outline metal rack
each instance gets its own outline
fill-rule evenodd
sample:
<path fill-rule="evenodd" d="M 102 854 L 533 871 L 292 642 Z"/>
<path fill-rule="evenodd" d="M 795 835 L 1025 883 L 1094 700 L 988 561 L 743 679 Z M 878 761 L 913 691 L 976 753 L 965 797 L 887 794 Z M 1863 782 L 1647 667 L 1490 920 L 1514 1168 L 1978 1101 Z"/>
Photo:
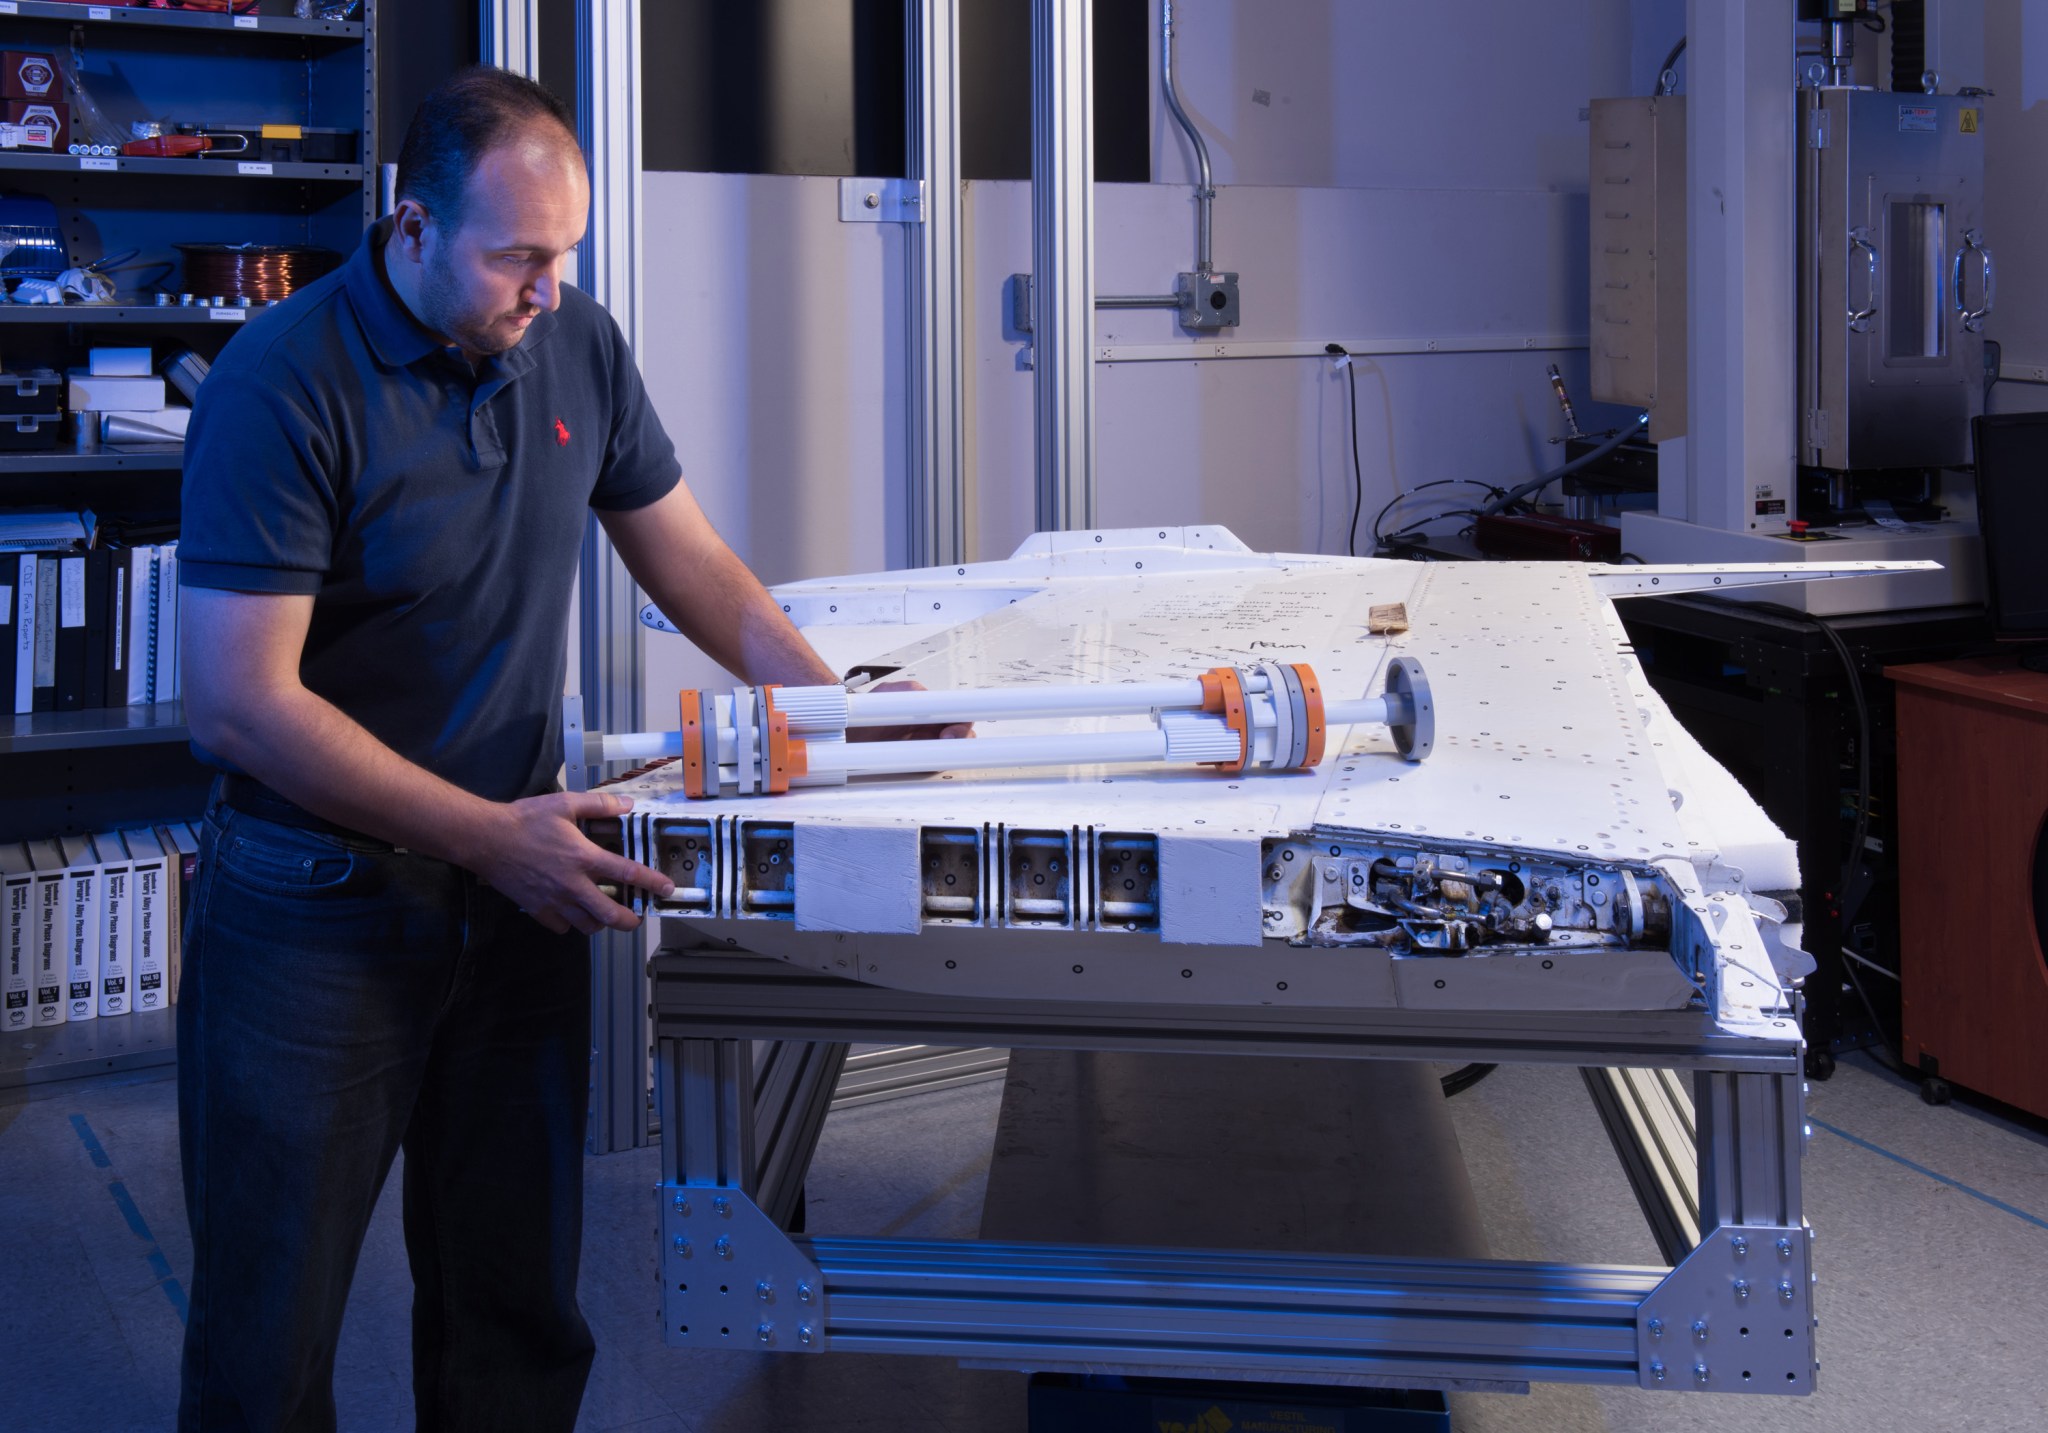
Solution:
<path fill-rule="evenodd" d="M 1789 1020 L 1781 1037 L 1729 1036 L 1702 1010 L 1635 1014 L 1184 1007 L 946 998 L 860 984 L 725 950 L 668 950 L 652 964 L 664 1179 L 659 1189 L 663 1336 L 672 1347 L 934 1354 L 1000 1367 L 1411 1384 L 1514 1392 L 1540 1380 L 1677 1390 L 1811 1394 L 1815 1378 L 1810 1235 L 1802 1220 L 1799 1164 L 1805 1139 L 1800 1038 Z M 1256 1254 L 1230 1251 L 805 1237 L 786 1233 L 850 1040 L 1579 1065 L 1669 1267 Z"/>
<path fill-rule="evenodd" d="M 359 131 L 358 164 L 0 153 L 0 186 L 43 195 L 56 205 L 69 262 L 82 263 L 135 247 L 145 287 L 177 292 L 176 243 L 315 244 L 348 253 L 376 214 L 376 0 L 364 0 L 359 20 L 303 20 L 290 15 L 290 0 L 264 0 L 257 13 L 238 15 L 30 0 L 0 0 L 0 46 L 65 54 L 76 34 L 89 58 L 108 58 L 126 93 L 96 96 L 115 119 L 173 116 L 207 122 L 268 119 Z M 210 773 L 182 750 L 187 735 L 177 703 L 0 718 L 0 785 L 9 792 L 0 840 L 190 818 L 199 810 Z M 145 292 L 122 291 L 113 305 L 0 305 L 10 362 L 64 368 L 105 330 L 125 344 L 175 341 L 211 357 L 247 321 L 249 310 L 207 305 L 157 308 Z M 0 505 L 172 513 L 183 456 L 176 448 L 121 451 L 0 454 Z M 171 1023 L 130 1016 L 0 1042 L 0 1087 L 173 1060 Z"/>

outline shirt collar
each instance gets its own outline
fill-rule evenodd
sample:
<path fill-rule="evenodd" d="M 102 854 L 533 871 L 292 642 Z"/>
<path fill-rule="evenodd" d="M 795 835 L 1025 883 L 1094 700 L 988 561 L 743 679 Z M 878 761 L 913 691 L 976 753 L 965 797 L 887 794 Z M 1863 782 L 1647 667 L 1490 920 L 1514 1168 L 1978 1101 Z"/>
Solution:
<path fill-rule="evenodd" d="M 393 221 L 388 217 L 374 223 L 349 261 L 345 284 L 370 344 L 380 362 L 392 368 L 405 367 L 436 351 L 442 346 L 407 310 L 382 270 L 382 252 L 394 229 Z"/>
<path fill-rule="evenodd" d="M 348 262 L 345 283 L 370 344 L 380 362 L 391 368 L 403 368 L 441 350 L 445 346 L 413 316 L 395 291 L 384 271 L 382 254 L 395 226 L 389 216 L 374 223 Z M 531 369 L 534 360 L 529 351 L 551 334 L 557 315 L 544 311 L 537 316 L 520 344 L 485 361 L 479 372 L 494 370 L 506 380 Z"/>

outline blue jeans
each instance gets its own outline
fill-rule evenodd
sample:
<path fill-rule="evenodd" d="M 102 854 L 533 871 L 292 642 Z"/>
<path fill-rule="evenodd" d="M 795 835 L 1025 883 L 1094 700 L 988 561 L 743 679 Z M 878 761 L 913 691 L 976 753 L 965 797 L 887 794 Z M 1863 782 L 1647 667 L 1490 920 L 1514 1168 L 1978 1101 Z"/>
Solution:
<path fill-rule="evenodd" d="M 413 1382 L 419 1430 L 572 1430 L 595 1346 L 576 1302 L 590 1043 L 587 940 L 551 934 L 467 871 L 365 838 L 303 829 L 222 806 L 209 811 L 186 927 L 178 1020 L 181 1153 L 195 1259 L 178 1429 L 276 1433 L 335 1429 L 333 1363 L 351 1279 L 370 1217 L 397 1150 L 404 1148 L 403 1215 L 413 1286 Z"/>

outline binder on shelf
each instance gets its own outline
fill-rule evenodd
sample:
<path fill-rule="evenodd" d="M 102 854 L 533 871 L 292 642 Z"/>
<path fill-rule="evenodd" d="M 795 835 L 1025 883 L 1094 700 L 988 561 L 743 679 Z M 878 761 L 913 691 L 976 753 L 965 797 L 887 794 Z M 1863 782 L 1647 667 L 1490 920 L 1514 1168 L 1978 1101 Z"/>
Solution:
<path fill-rule="evenodd" d="M 14 677 L 16 666 L 17 623 L 15 598 L 18 579 L 19 555 L 11 552 L 0 552 L 0 712 L 12 713 L 14 705 Z"/>
<path fill-rule="evenodd" d="M 116 1016 L 128 1014 L 132 1006 L 133 942 L 130 924 L 132 905 L 132 868 L 124 842 L 116 832 L 96 833 L 91 842 L 100 868 L 99 1007 L 101 1016 Z"/>
<path fill-rule="evenodd" d="M 159 703 L 174 701 L 178 696 L 177 633 L 178 587 L 176 542 L 157 547 L 155 615 L 152 645 L 155 654 L 152 675 L 152 700 Z"/>
<path fill-rule="evenodd" d="M 33 696 L 35 657 L 35 623 L 39 562 L 35 553 L 25 553 L 18 556 L 15 605 L 16 614 L 15 669 L 11 708 L 16 715 L 28 715 L 34 711 Z"/>
<path fill-rule="evenodd" d="M 174 901 L 164 848 L 149 828 L 133 828 L 120 833 L 129 855 L 131 884 L 132 966 L 135 983 L 133 1006 L 138 1012 L 168 1008 L 172 997 L 169 976 L 171 918 Z"/>
<path fill-rule="evenodd" d="M 128 674 L 127 641 L 129 626 L 128 598 L 131 549 L 116 547 L 107 550 L 108 562 L 104 577 L 106 588 L 104 607 L 106 618 L 104 657 L 105 666 L 101 681 L 106 706 L 116 706 L 128 704 Z"/>
<path fill-rule="evenodd" d="M 48 712 L 55 710 L 57 630 L 59 587 L 58 576 L 59 558 L 39 553 L 35 559 L 37 578 L 31 712 Z"/>
<path fill-rule="evenodd" d="M 107 649 L 110 636 L 109 593 L 113 554 L 106 548 L 95 548 L 86 554 L 86 634 L 85 641 L 84 708 L 94 710 L 109 706 L 108 661 Z"/>
<path fill-rule="evenodd" d="M 100 959 L 100 872 L 94 848 L 89 838 L 71 835 L 60 842 L 65 860 L 66 1012 L 69 1023 L 93 1019 L 99 1015 L 98 990 Z"/>
<path fill-rule="evenodd" d="M 37 840 L 26 844 L 34 872 L 34 959 L 31 973 L 33 1022 L 37 1027 L 65 1024 L 68 1009 L 65 997 L 66 951 L 65 899 L 67 886 L 65 864 L 61 849 L 55 840 Z"/>
<path fill-rule="evenodd" d="M 4 917 L 4 930 L 0 930 L 0 1002 L 0 1033 L 22 1033 L 32 1028 L 31 988 L 34 959 L 35 899 L 34 870 L 25 847 L 17 842 L 0 843 L 0 909 L 0 917 Z"/>
<path fill-rule="evenodd" d="M 54 709 L 61 711 L 81 710 L 85 707 L 87 639 L 87 559 L 84 553 L 64 555 L 56 559 L 58 571 L 57 620 L 54 644 Z"/>
<path fill-rule="evenodd" d="M 140 545 L 126 550 L 128 578 L 127 705 L 147 704 L 152 701 L 156 561 L 154 546 Z"/>

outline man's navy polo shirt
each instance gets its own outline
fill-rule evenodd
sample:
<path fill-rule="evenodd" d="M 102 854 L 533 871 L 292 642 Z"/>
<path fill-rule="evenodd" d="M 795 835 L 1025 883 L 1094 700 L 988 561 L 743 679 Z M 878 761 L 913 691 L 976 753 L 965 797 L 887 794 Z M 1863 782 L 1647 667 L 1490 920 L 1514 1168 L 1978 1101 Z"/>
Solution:
<path fill-rule="evenodd" d="M 504 801 L 552 790 L 559 763 L 566 622 L 588 509 L 627 510 L 651 504 L 679 482 L 679 466 L 619 328 L 593 299 L 565 285 L 558 311 L 537 316 L 519 345 L 472 368 L 413 319 L 382 272 L 388 221 L 373 228 L 344 267 L 255 318 L 226 346 L 196 398 L 185 455 L 180 573 L 182 586 L 316 597 L 300 670 L 303 682 L 401 755 L 465 790 Z"/>

